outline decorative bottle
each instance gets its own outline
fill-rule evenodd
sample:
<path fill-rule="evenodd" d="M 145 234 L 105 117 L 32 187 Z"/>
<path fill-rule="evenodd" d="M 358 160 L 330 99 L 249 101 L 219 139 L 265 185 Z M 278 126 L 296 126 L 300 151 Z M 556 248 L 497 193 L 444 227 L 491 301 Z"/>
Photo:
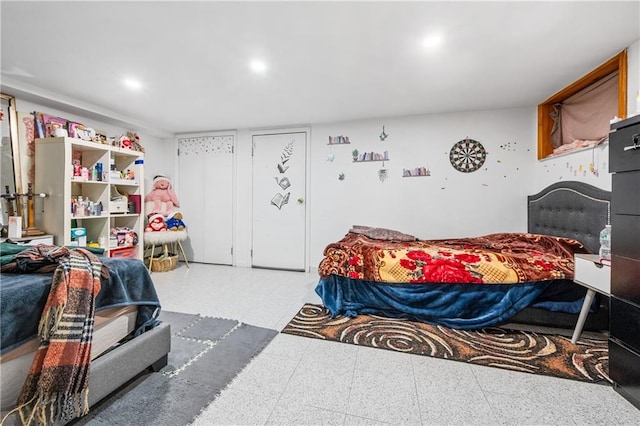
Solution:
<path fill-rule="evenodd" d="M 600 238 L 599 236 L 600 244 L 599 255 L 601 259 L 611 259 L 611 225 L 606 225 L 604 229 L 600 233 Z"/>

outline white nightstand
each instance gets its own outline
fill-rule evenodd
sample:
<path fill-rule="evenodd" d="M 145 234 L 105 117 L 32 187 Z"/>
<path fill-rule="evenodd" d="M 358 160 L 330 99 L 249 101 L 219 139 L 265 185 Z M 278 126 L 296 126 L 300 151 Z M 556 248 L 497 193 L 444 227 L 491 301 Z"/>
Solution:
<path fill-rule="evenodd" d="M 574 282 L 587 288 L 587 292 L 585 298 L 572 338 L 572 343 L 576 343 L 582 331 L 594 297 L 596 292 L 609 296 L 611 285 L 611 267 L 599 263 L 600 259 L 599 255 L 593 254 L 575 254 L 574 259 L 575 266 L 574 275 Z"/>

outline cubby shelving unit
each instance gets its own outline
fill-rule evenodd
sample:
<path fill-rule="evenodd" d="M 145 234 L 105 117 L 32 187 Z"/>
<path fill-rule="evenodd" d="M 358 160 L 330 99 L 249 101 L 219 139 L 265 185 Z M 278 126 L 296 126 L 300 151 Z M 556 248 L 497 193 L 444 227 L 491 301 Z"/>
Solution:
<path fill-rule="evenodd" d="M 131 229 L 138 235 L 138 242 L 135 246 L 135 258 L 143 259 L 143 244 L 144 219 L 142 201 L 139 206 L 139 213 L 129 213 L 127 208 L 120 204 L 117 211 L 109 211 L 117 208 L 111 202 L 112 194 L 116 193 L 124 196 L 144 194 L 144 180 L 143 163 L 144 153 L 100 143 L 65 137 L 36 139 L 36 179 L 35 188 L 37 192 L 47 194 L 43 201 L 42 211 L 38 215 L 38 227 L 55 236 L 56 245 L 72 245 L 71 229 L 74 222 L 76 227 L 86 228 L 87 242 L 97 242 L 105 251 L 105 255 L 115 255 L 116 250 L 131 246 L 115 245 L 111 237 L 113 228 L 126 227 Z M 73 159 L 79 159 L 82 167 L 92 170 L 100 162 L 103 168 L 102 180 L 83 177 L 74 176 Z M 102 211 L 72 211 L 72 200 L 80 198 L 102 204 Z M 133 179 L 121 179 L 113 177 L 109 170 L 112 163 L 117 171 L 133 171 Z"/>

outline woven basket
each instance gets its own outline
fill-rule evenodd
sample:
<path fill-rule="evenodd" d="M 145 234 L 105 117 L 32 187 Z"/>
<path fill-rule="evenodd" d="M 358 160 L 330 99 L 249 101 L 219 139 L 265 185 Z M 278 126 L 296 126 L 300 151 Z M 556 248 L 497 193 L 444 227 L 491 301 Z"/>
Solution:
<path fill-rule="evenodd" d="M 161 259 L 159 258 L 149 258 L 149 262 L 151 262 L 151 268 L 150 268 L 152 272 L 165 272 L 170 271 L 175 269 L 178 259 L 178 255 L 169 254 L 169 256 Z"/>

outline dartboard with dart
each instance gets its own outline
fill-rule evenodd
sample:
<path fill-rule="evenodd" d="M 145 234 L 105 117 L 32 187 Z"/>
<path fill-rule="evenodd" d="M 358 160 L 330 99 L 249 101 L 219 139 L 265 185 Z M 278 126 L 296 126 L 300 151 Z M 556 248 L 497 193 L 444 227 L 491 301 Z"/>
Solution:
<path fill-rule="evenodd" d="M 487 153 L 485 149 L 481 143 L 472 139 L 467 138 L 454 144 L 450 151 L 449 155 L 451 164 L 455 169 L 461 172 L 468 173 L 478 170 L 484 163 L 486 159 Z"/>

